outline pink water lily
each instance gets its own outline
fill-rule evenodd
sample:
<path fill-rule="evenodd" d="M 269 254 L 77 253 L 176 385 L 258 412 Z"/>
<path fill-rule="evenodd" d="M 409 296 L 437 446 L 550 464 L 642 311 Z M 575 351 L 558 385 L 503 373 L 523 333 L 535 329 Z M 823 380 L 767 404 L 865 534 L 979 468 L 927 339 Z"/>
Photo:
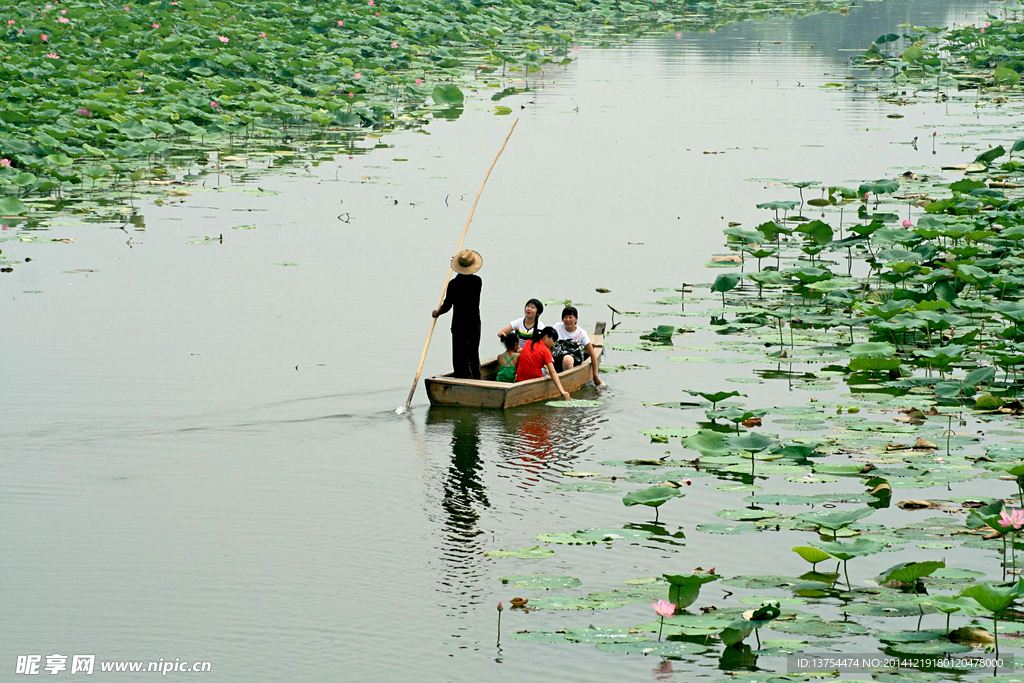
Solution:
<path fill-rule="evenodd" d="M 366 3 L 370 6 L 374 6 L 375 4 L 374 0 L 368 0 L 368 3 Z"/>
<path fill-rule="evenodd" d="M 70 20 L 63 16 L 59 17 L 58 18 L 58 22 L 61 23 L 70 23 Z"/>
<path fill-rule="evenodd" d="M 398 43 L 396 42 L 392 42 L 391 45 L 392 48 L 396 48 L 398 47 Z"/>
<path fill-rule="evenodd" d="M 357 72 L 355 73 L 354 74 L 354 79 L 361 79 L 362 75 L 361 73 Z"/>
<path fill-rule="evenodd" d="M 131 11 L 131 8 L 128 6 L 124 6 L 123 9 L 125 11 Z"/>
<path fill-rule="evenodd" d="M 45 55 L 45 58 L 52 59 L 60 59 L 60 56 L 55 53 L 49 53 Z"/>
<path fill-rule="evenodd" d="M 230 42 L 229 38 L 225 36 L 218 36 L 218 38 L 222 43 L 226 44 Z"/>
<path fill-rule="evenodd" d="M 415 84 L 417 85 L 421 85 L 423 81 L 423 79 L 422 78 L 419 78 L 415 79 Z"/>
<path fill-rule="evenodd" d="M 219 103 L 215 101 L 211 101 L 209 104 L 212 109 L 216 109 L 220 108 L 220 107 Z"/>
<path fill-rule="evenodd" d="M 1003 527 L 1008 528 L 1012 526 L 1015 530 L 1019 530 L 1024 524 L 1024 509 L 1016 509 L 1007 514 L 1005 510 L 1000 512 L 1000 518 L 998 522 Z"/>
<path fill-rule="evenodd" d="M 159 29 L 160 28 L 160 24 L 158 23 L 153 23 L 152 22 L 151 27 L 155 29 Z"/>
<path fill-rule="evenodd" d="M 16 21 L 15 19 L 9 19 L 7 23 L 9 24 L 7 25 L 13 25 L 17 22 Z"/>
<path fill-rule="evenodd" d="M 340 26 L 344 26 L 344 21 L 342 20 L 337 20 L 337 25 Z"/>
<path fill-rule="evenodd" d="M 652 603 L 653 608 L 658 615 L 662 617 L 669 617 L 674 616 L 676 605 L 663 599 L 659 599 L 658 601 Z"/>
<path fill-rule="evenodd" d="M 375 16 L 380 16 L 380 12 L 378 11 L 379 12 L 375 12 Z"/>
<path fill-rule="evenodd" d="M 92 111 L 85 107 L 80 107 L 76 110 L 78 115 L 83 116 L 92 116 Z"/>
<path fill-rule="evenodd" d="M 907 228 L 908 228 L 912 227 L 913 223 L 909 220 L 906 220 L 902 221 L 902 227 Z"/>
<path fill-rule="evenodd" d="M 261 32 L 259 35 L 260 38 L 265 38 L 267 37 L 265 32 Z"/>
<path fill-rule="evenodd" d="M 4 158 L 0 159 L 0 166 L 5 167 L 10 167 L 11 165 L 11 161 L 7 158 Z"/>
<path fill-rule="evenodd" d="M 41 41 L 46 42 L 48 42 L 49 38 L 50 37 L 46 34 L 41 34 L 40 37 Z"/>

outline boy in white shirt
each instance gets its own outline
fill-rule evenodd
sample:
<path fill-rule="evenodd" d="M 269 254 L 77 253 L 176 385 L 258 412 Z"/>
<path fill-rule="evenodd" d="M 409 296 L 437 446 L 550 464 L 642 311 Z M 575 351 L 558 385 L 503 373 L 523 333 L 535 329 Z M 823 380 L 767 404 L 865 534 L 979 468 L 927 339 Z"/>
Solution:
<path fill-rule="evenodd" d="M 554 366 L 560 373 L 584 362 L 586 355 L 591 358 L 594 384 L 598 386 L 604 384 L 599 376 L 598 356 L 586 331 L 577 325 L 578 319 L 578 312 L 575 307 L 567 306 L 562 310 L 562 321 L 553 325 L 559 337 L 552 351 Z"/>

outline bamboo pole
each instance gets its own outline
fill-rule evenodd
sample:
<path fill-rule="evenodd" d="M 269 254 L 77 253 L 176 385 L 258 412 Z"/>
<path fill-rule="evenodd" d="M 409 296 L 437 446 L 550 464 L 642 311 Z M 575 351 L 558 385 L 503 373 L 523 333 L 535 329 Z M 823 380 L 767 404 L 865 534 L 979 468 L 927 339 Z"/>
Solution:
<path fill-rule="evenodd" d="M 456 255 L 460 252 L 481 195 L 491 172 L 496 164 L 513 132 L 518 122 L 518 117 L 514 122 L 502 145 L 489 168 L 477 193 L 457 247 L 455 251 Z M 433 318 L 421 355 L 419 363 L 413 383 L 404 406 L 400 406 L 395 412 L 401 414 L 408 410 L 417 387 L 437 319 Z M 453 269 L 451 265 L 446 275 L 437 307 L 439 309 L 443 304 L 447 287 L 452 275 Z"/>

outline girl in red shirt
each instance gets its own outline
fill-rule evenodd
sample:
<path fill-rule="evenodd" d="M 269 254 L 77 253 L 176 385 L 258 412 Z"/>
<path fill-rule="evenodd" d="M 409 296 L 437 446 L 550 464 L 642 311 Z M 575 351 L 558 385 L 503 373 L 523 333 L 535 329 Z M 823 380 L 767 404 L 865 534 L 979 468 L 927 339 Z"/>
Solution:
<path fill-rule="evenodd" d="M 539 334 L 535 331 L 532 339 L 526 343 L 520 351 L 515 381 L 518 382 L 543 377 L 542 368 L 546 368 L 548 377 L 552 379 L 559 392 L 567 402 L 571 399 L 569 393 L 565 391 L 561 384 L 554 366 L 551 351 L 558 338 L 558 332 L 552 327 L 545 327 Z"/>

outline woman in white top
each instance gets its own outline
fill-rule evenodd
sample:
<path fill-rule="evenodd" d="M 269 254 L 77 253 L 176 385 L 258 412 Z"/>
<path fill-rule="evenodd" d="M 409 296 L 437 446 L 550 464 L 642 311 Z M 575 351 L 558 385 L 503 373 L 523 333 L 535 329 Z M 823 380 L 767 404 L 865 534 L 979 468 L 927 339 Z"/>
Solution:
<path fill-rule="evenodd" d="M 586 331 L 582 328 L 577 326 L 578 318 L 578 312 L 575 307 L 569 306 L 562 309 L 562 322 L 556 323 L 554 327 L 559 337 L 552 352 L 554 361 L 554 366 L 559 373 L 584 362 L 584 354 L 589 355 L 592 363 L 592 371 L 594 384 L 598 386 L 603 384 L 598 372 L 598 357 L 591 341 Z"/>
<path fill-rule="evenodd" d="M 539 315 L 543 312 L 543 305 L 538 299 L 531 299 L 525 304 L 524 317 L 513 321 L 499 331 L 498 336 L 500 338 L 513 331 L 519 338 L 519 348 L 522 349 L 525 343 L 533 338 L 534 334 L 542 330 L 546 327 L 539 319 Z"/>

